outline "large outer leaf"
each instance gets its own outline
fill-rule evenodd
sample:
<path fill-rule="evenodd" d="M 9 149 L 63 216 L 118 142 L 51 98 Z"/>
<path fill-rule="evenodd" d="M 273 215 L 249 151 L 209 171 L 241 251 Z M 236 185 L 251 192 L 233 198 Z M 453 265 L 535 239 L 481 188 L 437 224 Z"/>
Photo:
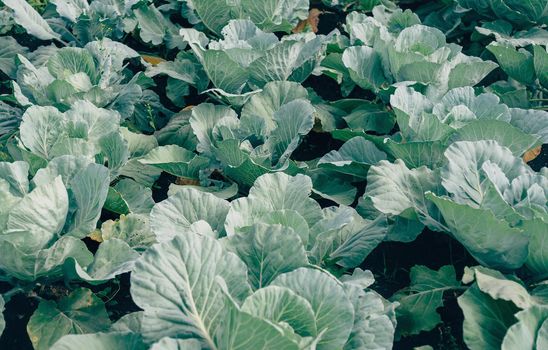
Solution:
<path fill-rule="evenodd" d="M 315 315 L 310 303 L 304 298 L 287 288 L 275 286 L 269 286 L 260 289 L 246 299 L 242 306 L 242 310 L 256 317 L 262 318 L 274 323 L 279 323 L 284 322 L 290 325 L 296 333 L 302 336 L 312 336 L 317 333 Z"/>
<path fill-rule="evenodd" d="M 69 188 L 74 177 L 85 170 L 89 165 L 93 163 L 92 159 L 86 157 L 69 155 L 56 157 L 50 161 L 46 167 L 38 170 L 32 181 L 36 187 L 45 185 L 53 181 L 59 175 L 65 184 L 66 183 Z"/>
<path fill-rule="evenodd" d="M 441 140 L 431 141 L 422 141 L 398 143 L 386 137 L 384 145 L 385 147 L 384 151 L 392 155 L 395 159 L 399 159 L 403 160 L 406 166 L 410 168 L 418 168 L 422 166 L 425 166 L 431 169 L 437 168 L 443 164 L 443 153 L 447 147 Z"/>
<path fill-rule="evenodd" d="M 131 132 L 130 130 L 124 127 L 120 127 L 120 131 L 124 138 L 127 143 L 128 150 L 130 153 L 131 157 L 141 157 L 147 154 L 153 150 L 158 147 L 158 142 L 154 136 Z"/>
<path fill-rule="evenodd" d="M 316 326 L 318 333 L 324 332 L 317 348 L 318 350 L 335 349 L 341 348 L 345 343 L 350 334 L 354 320 L 354 310 L 352 305 L 341 286 L 336 279 L 324 272 L 317 270 L 306 268 L 300 268 L 291 272 L 279 276 L 271 285 L 289 288 L 294 292 L 308 301 L 312 307 L 316 321 Z"/>
<path fill-rule="evenodd" d="M 254 288 L 258 289 L 266 286 L 279 275 L 307 265 L 308 261 L 302 241 L 292 228 L 279 225 L 275 225 L 255 224 L 242 230 L 229 238 L 229 247 L 236 252 L 246 264 L 249 270 L 249 276 L 250 282 Z"/>
<path fill-rule="evenodd" d="M 96 224 L 100 217 L 102 208 L 106 200 L 110 183 L 108 169 L 101 165 L 97 164 L 89 164 L 87 167 L 73 177 L 69 185 L 72 195 L 74 201 L 71 209 L 76 211 L 71 219 L 72 221 L 67 230 L 67 234 L 79 238 L 83 238 L 96 228 Z"/>
<path fill-rule="evenodd" d="M 28 178 L 29 166 L 27 162 L 21 161 L 16 161 L 14 162 L 0 162 L 0 179 L 7 181 L 10 192 L 14 195 L 20 197 L 24 196 L 28 193 L 29 189 L 29 182 Z"/>
<path fill-rule="evenodd" d="M 508 328 L 516 321 L 513 315 L 519 310 L 512 302 L 501 300 L 495 300 L 485 294 L 474 284 L 461 296 L 458 299 L 458 303 L 464 314 L 463 334 L 466 345 L 472 350 L 496 350 L 500 349 L 503 338 Z"/>
<path fill-rule="evenodd" d="M 477 209 L 466 205 L 456 203 L 448 199 L 440 197 L 430 193 L 426 197 L 437 205 L 450 232 L 460 243 L 464 245 L 473 257 L 483 264 L 493 268 L 508 269 L 516 269 L 523 265 L 527 256 L 529 239 L 527 233 L 516 228 L 512 228 L 506 221 L 496 218 L 490 210 Z"/>
<path fill-rule="evenodd" d="M 264 350 L 277 349 L 298 350 L 299 348 L 296 343 L 291 340 L 283 334 L 281 329 L 276 327 L 271 323 L 264 319 L 255 317 L 245 312 L 239 310 L 235 305 L 231 305 L 222 326 L 217 334 L 216 341 L 218 350 L 244 350 L 251 349 Z"/>
<path fill-rule="evenodd" d="M 154 45 L 161 45 L 164 39 L 167 29 L 166 21 L 160 11 L 153 5 L 141 6 L 135 9 L 133 13 L 134 13 L 138 23 L 140 31 L 139 32 L 141 39 L 145 42 Z"/>
<path fill-rule="evenodd" d="M 30 319 L 26 328 L 35 350 L 47 350 L 58 340 L 63 336 L 69 334 L 73 334 L 92 333 L 106 330 L 110 325 L 110 321 L 104 303 L 88 289 L 81 288 L 74 291 L 68 296 L 62 299 L 58 303 L 48 300 L 42 300 Z"/>
<path fill-rule="evenodd" d="M 103 157 L 108 163 L 108 167 L 111 173 L 111 178 L 113 179 L 117 177 L 121 168 L 127 163 L 131 155 L 128 146 L 128 142 L 124 138 L 122 134 L 118 132 L 111 132 L 104 135 L 99 139 L 97 143 Z"/>
<path fill-rule="evenodd" d="M 482 266 L 478 266 L 471 268 L 465 268 L 463 279 L 464 283 L 468 283 L 475 279 L 478 287 L 482 292 L 487 294 L 492 298 L 496 300 L 505 300 L 514 303 L 518 308 L 523 309 L 529 308 L 532 304 L 532 299 L 525 287 L 515 280 L 508 278 L 498 271 L 486 268 Z"/>
<path fill-rule="evenodd" d="M 150 224 L 153 232 L 159 242 L 164 242 L 168 241 L 174 237 L 187 234 L 191 224 L 202 220 L 206 222 L 220 235 L 223 231 L 225 219 L 229 210 L 229 202 L 219 198 L 212 194 L 203 192 L 189 188 L 183 188 L 167 199 L 155 205 L 151 211 L 150 220 Z"/>
<path fill-rule="evenodd" d="M 31 252 L 27 254 L 18 249 L 18 247 L 8 242 L 3 242 L 0 246 L 0 266 L 3 271 L 15 278 L 26 281 L 33 281 L 46 276 L 51 281 L 62 278 L 63 274 L 63 265 L 66 260 L 73 257 L 82 266 L 88 266 L 93 260 L 93 256 L 86 247 L 83 241 L 70 237 L 62 237 L 49 248 Z"/>
<path fill-rule="evenodd" d="M 3 0 L 4 5 L 10 8 L 13 12 L 13 17 L 16 23 L 22 26 L 29 34 L 33 35 L 42 40 L 59 39 L 59 34 L 55 33 L 44 19 L 31 6 L 27 1 L 17 0 Z"/>
<path fill-rule="evenodd" d="M 95 333 L 97 334 L 73 335 L 67 335 L 62 338 L 51 347 L 51 350 L 80 350 L 84 349 L 89 350 L 146 350 L 147 346 L 143 343 L 142 339 L 139 335 L 132 333 Z"/>
<path fill-rule="evenodd" d="M 448 88 L 450 89 L 460 87 L 476 85 L 492 71 L 497 68 L 497 64 L 491 61 L 484 61 L 477 57 L 470 56 L 465 58 L 463 62 L 459 63 L 454 66 L 449 74 Z"/>
<path fill-rule="evenodd" d="M 484 167 L 486 163 L 492 164 L 510 181 L 520 175 L 531 171 L 520 158 L 514 157 L 509 149 L 501 146 L 496 141 L 489 140 L 473 142 L 463 141 L 456 142 L 449 146 L 444 155 L 448 162 L 441 170 L 442 184 L 456 202 L 469 205 L 476 207 L 480 205 L 483 200 L 486 175 Z"/>
<path fill-rule="evenodd" d="M 145 156 L 139 159 L 139 163 L 150 165 L 158 168 L 166 172 L 179 177 L 198 179 L 198 173 L 200 168 L 204 167 L 209 163 L 209 159 L 195 155 L 193 152 L 176 145 L 167 145 L 155 148 Z"/>
<path fill-rule="evenodd" d="M 345 239 L 335 250 L 330 256 L 330 258 L 336 261 L 338 265 L 347 268 L 352 268 L 360 265 L 371 252 L 383 241 L 386 236 L 387 230 L 387 223 L 385 215 L 381 215 L 375 220 L 365 223 L 362 227 L 358 224 L 359 229 L 356 229 L 354 225 L 348 225 L 353 227 L 344 239 Z"/>
<path fill-rule="evenodd" d="M 523 49 L 517 50 L 513 47 L 495 43 L 488 46 L 487 48 L 496 58 L 502 69 L 511 77 L 524 84 L 531 84 L 534 82 L 535 76 L 533 57 L 529 52 Z"/>
<path fill-rule="evenodd" d="M 243 106 L 241 114 L 242 127 L 248 132 L 255 135 L 264 137 L 270 134 L 271 131 L 275 129 L 276 125 L 273 119 L 274 114 L 284 105 L 296 99 L 306 99 L 308 96 L 307 90 L 297 83 L 285 81 L 275 81 L 266 84 L 261 92 L 251 97 L 247 103 Z"/>
<path fill-rule="evenodd" d="M 365 291 L 361 288 L 355 285 L 349 285 L 345 282 L 345 290 L 354 307 L 355 313 L 354 325 L 352 331 L 348 340 L 344 347 L 344 350 L 391 350 L 394 340 L 395 326 L 386 311 L 386 308 L 382 297 L 373 291 Z"/>
<path fill-rule="evenodd" d="M 231 206 L 224 225 L 228 235 L 234 234 L 238 228 L 248 226 L 257 221 L 267 213 L 287 209 L 294 210 L 298 213 L 305 219 L 309 226 L 311 226 L 322 217 L 321 208 L 315 200 L 309 198 L 312 190 L 312 183 L 309 177 L 302 175 L 290 176 L 284 173 L 280 173 L 267 174 L 260 176 L 255 182 L 249 193 L 248 198 L 241 198 L 231 202 Z"/>
<path fill-rule="evenodd" d="M 5 324 L 4 315 L 3 315 L 5 303 L 3 298 L 0 294 L 0 336 L 2 336 L 2 334 L 5 328 Z"/>
<path fill-rule="evenodd" d="M 298 21 L 308 18 L 309 0 L 267 0 L 263 1 L 247 0 L 242 0 L 241 4 L 243 11 L 257 26 L 266 31 L 272 32 L 283 31 L 288 32 L 297 25 Z"/>
<path fill-rule="evenodd" d="M 247 281 L 246 268 L 239 258 L 232 254 L 224 251 L 220 243 L 211 238 L 190 233 L 176 237 L 169 242 L 157 245 L 146 251 L 136 264 L 131 277 L 131 294 L 136 304 L 144 310 L 142 333 L 149 340 L 158 340 L 166 336 L 177 337 L 194 337 L 200 339 L 204 345 L 215 348 L 213 338 L 220 326 L 222 320 L 227 314 L 227 301 L 219 283 L 223 281 L 232 297 L 241 301 L 251 292 Z"/>
<path fill-rule="evenodd" d="M 544 305 L 534 305 L 530 308 L 519 312 L 515 316 L 518 320 L 518 322 L 510 327 L 503 340 L 501 350 L 508 350 L 519 349 L 528 350 L 539 350 L 544 348 L 540 346 L 542 343 L 546 344 L 546 329 L 548 325 L 547 321 L 548 317 L 548 306 Z"/>
<path fill-rule="evenodd" d="M 354 46 L 346 49 L 342 56 L 342 60 L 345 66 L 349 71 L 351 79 L 358 85 L 363 88 L 375 91 L 379 91 L 383 85 L 388 84 L 388 79 L 384 76 L 382 63 L 380 55 L 372 48 L 365 46 Z"/>
<path fill-rule="evenodd" d="M 439 226 L 439 214 L 424 197 L 424 192 L 431 191 L 437 193 L 442 192 L 437 173 L 425 167 L 413 169 L 408 169 L 401 160 L 396 160 L 393 164 L 386 161 L 381 161 L 376 165 L 371 167 L 367 175 L 368 184 L 363 198 L 370 197 L 376 209 L 386 214 L 397 215 L 408 215 L 410 209 L 420 218 L 423 223 L 435 228 Z M 414 218 L 412 214 L 407 218 Z"/>
<path fill-rule="evenodd" d="M 534 65 L 537 77 L 542 85 L 546 88 L 548 87 L 548 53 L 547 49 L 537 45 L 533 47 L 534 51 Z"/>
<path fill-rule="evenodd" d="M 318 166 L 362 178 L 366 178 L 368 168 L 381 160 L 386 160 L 386 154 L 376 148 L 376 147 L 372 142 L 367 140 L 362 137 L 357 136 L 349 140 L 337 151 L 332 151 L 323 156 L 318 162 Z"/>
<path fill-rule="evenodd" d="M 250 77 L 252 82 L 260 88 L 269 82 L 278 80 L 283 81 L 290 79 L 301 82 L 311 73 L 314 66 L 308 67 L 307 63 L 311 63 L 308 59 L 314 57 L 321 47 L 320 37 L 317 37 L 307 42 L 303 40 L 288 40 L 282 41 L 269 50 L 261 57 L 252 62 L 249 66 Z"/>
<path fill-rule="evenodd" d="M 457 132 L 450 137 L 451 142 L 462 141 L 470 141 L 493 140 L 497 142 L 500 146 L 507 147 L 515 157 L 521 157 L 527 151 L 539 144 L 539 137 L 528 134 L 513 126 L 506 122 L 498 120 L 478 120 L 472 122 L 465 126 L 457 130 Z"/>
<path fill-rule="evenodd" d="M 204 69 L 215 87 L 229 94 L 240 94 L 244 86 L 248 79 L 248 74 L 246 70 L 235 62 L 225 51 L 215 50 L 208 50 L 203 53 L 203 63 Z"/>
<path fill-rule="evenodd" d="M 76 22 L 78 17 L 83 13 L 87 12 L 89 9 L 89 5 L 87 0 L 53 0 L 49 1 L 56 6 L 56 10 L 59 15 L 73 22 Z"/>
<path fill-rule="evenodd" d="M 20 133 L 23 144 L 35 154 L 46 159 L 50 158 L 52 149 L 54 145 L 64 133 L 66 120 L 62 113 L 53 107 L 30 106 L 24 113 L 20 128 Z"/>
<path fill-rule="evenodd" d="M 187 149 L 195 149 L 197 142 L 196 136 L 193 133 L 189 121 L 192 114 L 192 110 L 184 110 L 174 115 L 162 129 L 156 132 L 154 136 L 157 138 L 159 144 L 162 145 L 175 144 L 183 147 Z"/>
<path fill-rule="evenodd" d="M 38 250 L 45 247 L 61 230 L 64 226 L 69 207 L 69 203 L 67 191 L 62 181 L 60 175 L 51 182 L 36 188 L 26 196 L 10 211 L 5 231 L 0 234 L 0 240 L 11 242 L 22 251 L 28 253 L 34 253 Z"/>
<path fill-rule="evenodd" d="M 431 330 L 442 321 L 436 309 L 443 305 L 443 293 L 455 287 L 459 287 L 460 283 L 456 279 L 455 271 L 453 266 L 447 265 L 442 267 L 437 271 L 432 270 L 424 266 L 416 266 L 412 267 L 410 274 L 411 283 L 409 287 L 395 294 L 391 299 L 400 303 L 396 310 L 398 325 L 397 331 L 401 335 L 417 334 L 422 331 L 427 331 Z"/>
<path fill-rule="evenodd" d="M 217 34 L 221 34 L 221 29 L 226 25 L 233 16 L 231 7 L 227 5 L 227 0 L 190 0 L 192 6 L 200 18 L 207 28 Z"/>
<path fill-rule="evenodd" d="M 198 144 L 196 150 L 203 153 L 210 153 L 216 146 L 216 139 L 214 133 L 214 128 L 220 120 L 225 118 L 237 121 L 236 113 L 231 109 L 225 106 L 215 105 L 208 103 L 202 103 L 192 109 L 192 115 L 189 121 L 193 131 L 198 140 Z"/>
<path fill-rule="evenodd" d="M 510 123 L 515 126 L 527 133 L 540 136 L 543 143 L 548 143 L 548 111 L 529 109 L 511 108 L 510 111 L 512 115 L 512 119 Z"/>
<path fill-rule="evenodd" d="M 281 106 L 279 110 L 275 112 L 273 119 L 276 123 L 276 127 L 272 132 L 266 143 L 267 147 L 270 149 L 273 164 L 283 164 L 291 155 L 300 143 L 301 137 L 308 134 L 313 127 L 314 123 L 314 109 L 310 103 L 306 100 L 298 99 Z"/>
<path fill-rule="evenodd" d="M 0 38 L 0 70 L 11 78 L 15 78 L 17 69 L 16 65 L 15 58 L 18 54 L 25 54 L 28 49 L 20 45 L 14 38 L 8 36 L 4 36 Z M 2 129 L 0 129 L 1 134 Z"/>
<path fill-rule="evenodd" d="M 306 173 L 312 178 L 314 189 L 313 187 L 313 192 L 317 195 L 330 200 L 338 204 L 346 205 L 350 205 L 354 202 L 357 192 L 356 187 L 349 182 L 347 177 L 343 175 L 337 174 L 332 171 L 317 168 L 309 171 Z"/>
<path fill-rule="evenodd" d="M 524 229 L 531 234 L 529 245 L 529 254 L 525 265 L 538 276 L 543 276 L 548 273 L 548 236 L 546 233 L 546 222 L 540 219 L 535 219 L 524 223 Z"/>
<path fill-rule="evenodd" d="M 98 285 L 106 282 L 121 274 L 132 270 L 136 259 L 140 256 L 137 252 L 130 248 L 128 244 L 119 239 L 112 238 L 101 243 L 95 254 L 93 263 L 83 269 L 77 262 L 72 259 L 66 266 L 66 277 L 80 279 L 92 285 Z"/>
<path fill-rule="evenodd" d="M 107 209 L 120 214 L 126 214 L 129 212 L 141 214 L 149 214 L 155 204 L 152 198 L 152 190 L 130 179 L 123 178 L 114 187 L 110 187 L 105 206 Z"/>

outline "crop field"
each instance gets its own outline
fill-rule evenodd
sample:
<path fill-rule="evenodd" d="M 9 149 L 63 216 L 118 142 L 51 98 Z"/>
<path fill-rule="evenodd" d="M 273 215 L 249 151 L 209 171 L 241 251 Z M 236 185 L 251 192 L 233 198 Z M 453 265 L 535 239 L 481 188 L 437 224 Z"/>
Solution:
<path fill-rule="evenodd" d="M 548 341 L 548 0 L 0 0 L 0 350 L 547 350 Z"/>

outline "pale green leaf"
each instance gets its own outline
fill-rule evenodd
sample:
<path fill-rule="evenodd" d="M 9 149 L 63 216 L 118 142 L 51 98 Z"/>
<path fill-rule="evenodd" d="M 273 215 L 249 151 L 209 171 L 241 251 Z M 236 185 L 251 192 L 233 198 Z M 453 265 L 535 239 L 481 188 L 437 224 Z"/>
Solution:
<path fill-rule="evenodd" d="M 6 323 L 5 322 L 3 313 L 4 311 L 5 303 L 3 298 L 0 294 L 0 336 L 1 336 L 5 328 Z"/>
<path fill-rule="evenodd" d="M 470 205 L 477 208 L 483 199 L 485 186 L 488 184 L 487 180 L 494 180 L 493 175 L 490 174 L 490 168 L 494 168 L 500 175 L 506 178 L 505 182 L 510 181 L 522 174 L 527 174 L 530 170 L 520 158 L 515 157 L 508 148 L 500 146 L 496 141 L 488 140 L 483 140 L 474 142 L 464 141 L 456 142 L 450 145 L 444 153 L 447 163 L 441 170 L 442 184 L 445 189 L 452 195 L 452 199 L 458 203 Z"/>
<path fill-rule="evenodd" d="M 241 198 L 231 202 L 231 206 L 225 223 L 225 227 L 228 235 L 234 234 L 238 228 L 251 225 L 267 213 L 279 210 L 289 209 L 294 210 L 300 214 L 310 226 L 322 217 L 321 209 L 318 203 L 309 197 L 312 189 L 312 183 L 309 177 L 302 175 L 290 176 L 284 173 L 280 173 L 266 174 L 261 176 L 255 181 L 254 185 L 250 190 L 247 198 Z"/>
<path fill-rule="evenodd" d="M 159 242 L 166 242 L 177 236 L 187 235 L 190 225 L 201 220 L 206 221 L 214 231 L 217 236 L 221 236 L 224 231 L 224 227 L 225 219 L 229 210 L 229 203 L 223 199 L 219 198 L 212 194 L 203 192 L 188 188 L 184 188 L 177 192 L 165 200 L 155 205 L 152 210 L 150 216 L 150 225 L 153 232 Z"/>
<path fill-rule="evenodd" d="M 375 91 L 379 91 L 383 87 L 389 83 L 383 72 L 381 57 L 374 49 L 366 46 L 352 46 L 345 50 L 342 56 L 342 60 L 344 64 L 349 70 L 350 76 L 354 82 L 362 88 Z"/>
<path fill-rule="evenodd" d="M 417 215 L 420 220 L 425 224 L 434 228 L 439 228 L 439 222 L 440 218 L 439 213 L 424 197 L 425 192 L 430 191 L 437 193 L 443 193 L 437 173 L 425 167 L 413 169 L 408 169 L 401 160 L 396 160 L 393 164 L 386 161 L 381 161 L 376 165 L 371 167 L 368 173 L 367 180 L 368 184 L 364 196 L 366 198 L 370 197 L 375 208 L 383 213 L 393 215 L 405 215 L 406 218 L 412 219 Z"/>
<path fill-rule="evenodd" d="M 378 149 L 371 141 L 366 140 L 362 137 L 357 136 L 345 142 L 338 151 L 332 151 L 323 156 L 318 162 L 318 166 L 339 172 L 365 179 L 370 165 L 374 165 L 380 161 L 386 159 L 386 154 Z"/>
<path fill-rule="evenodd" d="M 502 341 L 509 327 L 516 322 L 514 315 L 519 309 L 511 302 L 502 300 L 495 300 L 483 292 L 474 284 L 462 295 L 458 299 L 458 303 L 464 314 L 463 335 L 465 344 L 472 350 L 497 350 L 501 348 Z"/>
<path fill-rule="evenodd" d="M 49 183 L 36 188 L 27 195 L 12 208 L 9 214 L 5 230 L 0 235 L 0 239 L 4 242 L 10 242 L 16 246 L 22 251 L 28 253 L 33 252 L 47 246 L 50 241 L 60 233 L 65 223 L 69 207 L 68 193 L 62 181 L 60 176 Z"/>
<path fill-rule="evenodd" d="M 299 236 L 291 227 L 275 225 L 256 224 L 252 226 L 241 228 L 237 234 L 229 237 L 228 246 L 247 264 L 249 278 L 251 285 L 256 289 L 262 288 L 268 285 L 279 275 L 309 264 L 303 244 Z"/>
<path fill-rule="evenodd" d="M 527 257 L 529 239 L 527 233 L 512 227 L 505 221 L 496 218 L 490 210 L 477 209 L 466 205 L 456 203 L 448 199 L 429 193 L 426 197 L 436 204 L 442 215 L 445 223 L 451 235 L 467 248 L 468 252 L 477 260 L 486 266 L 504 269 L 516 269 L 523 265 Z"/>
<path fill-rule="evenodd" d="M 140 336 L 132 333 L 95 333 L 97 334 L 74 335 L 67 335 L 62 338 L 51 347 L 51 350 L 79 350 L 83 349 L 96 350 L 146 350 L 147 346 L 143 342 Z"/>
<path fill-rule="evenodd" d="M 89 164 L 86 168 L 82 170 L 73 177 L 69 183 L 69 187 L 72 194 L 72 202 L 71 209 L 74 213 L 71 218 L 71 223 L 67 229 L 67 234 L 79 238 L 83 238 L 96 228 L 97 221 L 99 220 L 103 206 L 107 198 L 110 180 L 109 179 L 108 169 L 101 165 L 95 164 Z"/>
<path fill-rule="evenodd" d="M 217 334 L 216 341 L 218 350 L 237 350 L 256 349 L 260 350 L 275 349 L 280 349 L 295 350 L 299 349 L 296 343 L 283 334 L 281 329 L 276 327 L 271 323 L 264 319 L 255 317 L 245 312 L 239 310 L 235 305 L 231 305 L 225 318 L 222 326 Z"/>
<path fill-rule="evenodd" d="M 3 0 L 4 5 L 11 9 L 13 12 L 13 18 L 17 24 L 21 25 L 28 33 L 42 40 L 58 39 L 60 38 L 59 34 L 55 33 L 48 24 L 32 6 L 27 1 L 13 0 Z"/>
<path fill-rule="evenodd" d="M 195 339 L 175 339 L 166 337 L 155 343 L 150 347 L 150 350 L 201 350 L 202 348 L 199 342 Z"/>
<path fill-rule="evenodd" d="M 298 295 L 287 288 L 275 286 L 268 286 L 258 290 L 246 299 L 242 306 L 242 311 L 277 324 L 284 322 L 290 325 L 296 333 L 302 336 L 311 336 L 316 334 L 316 321 L 314 313 L 310 304 L 306 299 Z"/>
<path fill-rule="evenodd" d="M 289 288 L 294 292 L 308 301 L 312 308 L 316 322 L 317 333 L 324 332 L 317 346 L 318 350 L 337 348 L 341 348 L 345 343 L 350 334 L 354 320 L 354 310 L 352 304 L 347 297 L 342 287 L 336 279 L 324 272 L 317 270 L 306 268 L 300 268 L 290 272 L 279 276 L 271 285 Z"/>
<path fill-rule="evenodd" d="M 474 278 L 478 287 L 482 292 L 487 294 L 492 298 L 496 300 L 504 300 L 512 302 L 520 309 L 528 309 L 532 304 L 532 298 L 524 286 L 518 282 L 508 278 L 498 271 L 486 268 L 481 266 L 470 268 L 465 268 L 465 271 L 463 279 L 464 282 L 469 283 Z"/>
<path fill-rule="evenodd" d="M 533 305 L 533 306 L 525 310 L 518 312 L 515 316 L 518 320 L 518 322 L 510 327 L 504 337 L 501 348 L 503 350 L 521 349 L 528 350 L 542 349 L 542 343 L 546 343 L 546 321 L 548 318 L 548 307 L 545 305 Z"/>
<path fill-rule="evenodd" d="M 395 326 L 389 315 L 393 313 L 393 306 L 376 293 L 372 291 L 365 291 L 356 285 L 347 285 L 345 282 L 345 292 L 352 303 L 355 311 L 354 323 L 351 334 L 344 347 L 344 350 L 362 350 L 385 349 L 391 349 L 394 341 Z"/>
<path fill-rule="evenodd" d="M 169 145 L 165 146 L 160 146 L 154 149 L 145 156 L 138 160 L 140 163 L 153 166 L 173 175 L 186 178 L 194 179 L 198 179 L 199 170 L 204 167 L 209 163 L 209 159 L 199 156 L 188 150 L 176 145 Z"/>
<path fill-rule="evenodd" d="M 246 267 L 236 256 L 223 250 L 221 244 L 211 238 L 191 233 L 187 233 L 176 237 L 168 242 L 157 245 L 146 251 L 136 264 L 131 276 L 131 294 L 136 304 L 144 310 L 142 332 L 146 339 L 153 341 L 168 336 L 174 337 L 191 336 L 200 339 L 204 346 L 216 348 L 213 339 L 228 311 L 226 299 L 217 280 L 223 280 L 231 296 L 237 300 L 242 300 L 251 292 L 247 282 Z"/>
<path fill-rule="evenodd" d="M 46 159 L 50 158 L 52 149 L 54 145 L 60 138 L 64 136 L 66 120 L 62 113 L 53 107 L 30 106 L 24 113 L 20 128 L 21 140 L 25 146 L 35 154 Z"/>
<path fill-rule="evenodd" d="M 96 285 L 103 284 L 121 274 L 132 270 L 136 259 L 141 255 L 132 249 L 128 244 L 121 240 L 116 238 L 112 238 L 101 243 L 94 256 L 94 260 L 89 266 L 85 267 L 80 266 L 77 262 L 71 261 L 67 271 L 70 277 L 84 281 L 92 285 Z"/>

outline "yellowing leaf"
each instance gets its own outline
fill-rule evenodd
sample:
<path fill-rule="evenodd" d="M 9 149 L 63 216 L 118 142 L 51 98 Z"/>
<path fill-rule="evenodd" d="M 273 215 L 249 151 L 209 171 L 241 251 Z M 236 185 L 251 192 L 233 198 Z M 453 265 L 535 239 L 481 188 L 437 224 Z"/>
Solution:
<path fill-rule="evenodd" d="M 317 9 L 314 8 L 309 11 L 309 15 L 307 19 L 299 21 L 299 22 L 296 27 L 291 31 L 294 33 L 298 33 L 303 32 L 308 26 L 312 32 L 316 33 L 318 32 L 319 18 L 319 17 L 323 12 Z"/>
<path fill-rule="evenodd" d="M 101 230 L 97 229 L 93 231 L 87 236 L 92 240 L 100 243 L 103 242 L 103 238 L 102 235 Z"/>
<path fill-rule="evenodd" d="M 161 63 L 161 62 L 165 62 L 165 59 L 162 58 L 157 56 L 147 55 L 141 55 L 141 56 L 144 61 L 153 65 L 157 65 Z"/>
<path fill-rule="evenodd" d="M 538 147 L 533 148 L 526 152 L 524 154 L 522 158 L 527 163 L 533 160 L 539 156 L 540 155 L 542 146 L 538 146 Z"/>

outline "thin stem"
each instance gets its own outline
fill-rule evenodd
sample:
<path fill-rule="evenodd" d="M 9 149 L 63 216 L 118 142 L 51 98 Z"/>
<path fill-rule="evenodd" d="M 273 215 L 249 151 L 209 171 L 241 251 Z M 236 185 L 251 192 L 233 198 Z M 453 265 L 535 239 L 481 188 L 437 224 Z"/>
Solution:
<path fill-rule="evenodd" d="M 55 40 L 56 40 L 62 44 L 66 47 L 69 46 L 69 43 L 66 42 L 60 38 L 55 38 Z"/>
<path fill-rule="evenodd" d="M 9 302 L 14 295 L 25 292 L 25 290 L 18 286 L 16 287 L 15 287 L 5 293 L 2 294 L 2 296 L 5 301 L 5 302 Z"/>

